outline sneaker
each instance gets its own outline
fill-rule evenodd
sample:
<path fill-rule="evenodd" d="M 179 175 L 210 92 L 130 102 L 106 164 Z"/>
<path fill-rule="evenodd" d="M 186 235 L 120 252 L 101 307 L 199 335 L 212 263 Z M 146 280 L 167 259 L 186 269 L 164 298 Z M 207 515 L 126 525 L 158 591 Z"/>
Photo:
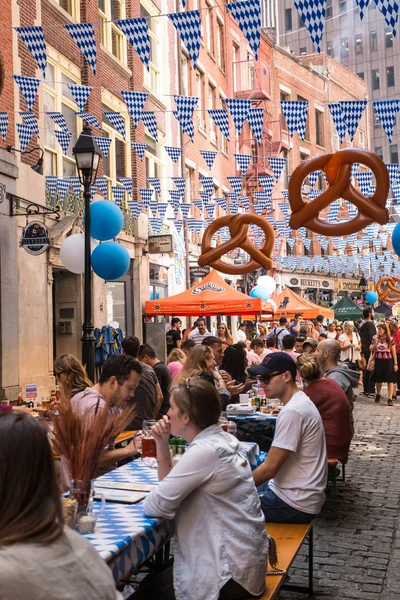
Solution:
<path fill-rule="evenodd" d="M 376 393 L 375 399 L 375 403 L 379 403 L 381 398 L 381 396 L 377 394 Z"/>
<path fill-rule="evenodd" d="M 388 401 L 388 406 L 393 406 L 393 400 L 389 398 Z"/>

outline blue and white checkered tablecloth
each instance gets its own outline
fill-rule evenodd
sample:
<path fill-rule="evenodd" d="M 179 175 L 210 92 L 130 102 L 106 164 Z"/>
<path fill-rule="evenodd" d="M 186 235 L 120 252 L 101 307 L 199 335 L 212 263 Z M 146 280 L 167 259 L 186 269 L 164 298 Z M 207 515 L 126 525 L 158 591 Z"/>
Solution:
<path fill-rule="evenodd" d="M 173 522 L 167 520 L 145 517 L 143 509 L 143 501 L 132 505 L 107 502 L 104 513 L 99 518 L 96 524 L 96 531 L 92 534 L 83 534 L 93 545 L 102 557 L 109 565 L 117 582 L 126 577 L 164 546 L 171 537 L 173 530 Z M 157 469 L 145 466 L 141 460 L 135 460 L 100 477 L 99 480 L 106 481 L 145 483 L 156 485 L 158 481 Z M 252 469 L 257 466 L 257 457 L 260 451 L 256 443 L 244 442 L 242 448 L 249 459 Z"/>
<path fill-rule="evenodd" d="M 238 430 L 239 434 L 255 432 L 270 429 L 274 432 L 277 416 L 273 415 L 268 415 L 260 412 L 256 412 L 251 415 L 229 415 L 228 419 L 236 423 Z"/>

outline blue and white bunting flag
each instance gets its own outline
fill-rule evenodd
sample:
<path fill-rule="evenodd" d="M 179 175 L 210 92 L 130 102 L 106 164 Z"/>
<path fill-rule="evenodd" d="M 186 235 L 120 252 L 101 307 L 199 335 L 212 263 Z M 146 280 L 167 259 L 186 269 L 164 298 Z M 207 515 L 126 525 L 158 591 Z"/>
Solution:
<path fill-rule="evenodd" d="M 109 120 L 113 127 L 114 128 L 121 134 L 124 140 L 126 139 L 125 125 L 125 121 L 121 114 L 117 112 L 109 111 L 107 111 L 103 113 L 105 117 Z"/>
<path fill-rule="evenodd" d="M 332 118 L 335 127 L 338 135 L 340 143 L 342 143 L 346 136 L 347 127 L 341 110 L 340 103 L 329 103 L 328 105 Z"/>
<path fill-rule="evenodd" d="M 248 0 L 227 4 L 226 3 L 226 8 L 231 13 L 247 41 L 257 61 L 258 55 L 260 45 L 261 33 L 261 13 L 260 0 Z"/>
<path fill-rule="evenodd" d="M 247 211 L 248 213 L 250 204 L 248 197 L 242 197 L 242 195 L 239 199 L 240 202 L 246 213 Z"/>
<path fill-rule="evenodd" d="M 346 126 L 351 142 L 353 139 L 356 131 L 360 120 L 367 104 L 367 100 L 359 100 L 355 101 L 342 101 L 339 103 L 342 116 L 346 125 Z"/>
<path fill-rule="evenodd" d="M 274 157 L 267 157 L 268 162 L 274 174 L 275 180 L 278 181 L 284 167 L 285 167 L 287 160 L 286 158 Z M 259 180 L 262 186 L 263 185 L 260 180 L 260 177 Z"/>
<path fill-rule="evenodd" d="M 32 129 L 29 125 L 17 123 L 17 129 L 19 141 L 20 149 L 22 153 L 24 153 L 32 137 L 33 133 Z"/>
<path fill-rule="evenodd" d="M 400 182 L 400 175 L 399 164 L 397 163 L 386 163 L 385 165 L 388 171 L 389 175 L 390 183 L 390 185 L 393 189 L 393 185 Z"/>
<path fill-rule="evenodd" d="M 238 153 L 237 152 L 234 156 L 237 162 L 238 170 L 240 170 L 244 175 L 248 169 L 252 156 Z"/>
<path fill-rule="evenodd" d="M 183 225 L 183 221 L 178 219 L 175 219 L 174 222 L 175 228 L 178 234 L 181 234 L 182 229 Z M 177 278 L 177 283 L 183 283 L 183 278 L 182 281 L 178 281 L 178 279 Z M 184 1 L 183 4 L 184 5 L 185 5 Z"/>
<path fill-rule="evenodd" d="M 1 136 L 3 141 L 4 141 L 7 135 L 8 127 L 8 113 L 6 112 L 0 112 L 0 136 Z"/>
<path fill-rule="evenodd" d="M 265 192 L 256 191 L 255 193 L 254 191 L 254 195 L 258 203 L 262 208 L 266 208 L 268 212 L 270 211 L 271 207 L 271 198 L 269 194 Z"/>
<path fill-rule="evenodd" d="M 227 208 L 227 202 L 226 198 L 216 198 L 216 202 L 221 208 L 223 210 L 226 212 Z"/>
<path fill-rule="evenodd" d="M 121 93 L 127 105 L 128 111 L 131 117 L 134 127 L 137 127 L 141 117 L 148 95 L 148 94 L 144 92 L 126 91 L 122 90 Z"/>
<path fill-rule="evenodd" d="M 261 143 L 264 123 L 264 108 L 250 108 L 247 119 L 250 126 L 252 132 L 259 145 Z"/>
<path fill-rule="evenodd" d="M 166 202 L 162 203 L 158 203 L 158 214 L 162 221 L 164 221 L 167 209 L 168 209 L 168 203 Z"/>
<path fill-rule="evenodd" d="M 209 219 L 213 220 L 214 219 L 215 207 L 215 202 L 209 202 L 205 204 L 205 208 L 208 215 Z"/>
<path fill-rule="evenodd" d="M 313 188 L 317 180 L 319 175 L 320 175 L 320 171 L 314 171 L 308 175 L 308 179 L 310 187 Z"/>
<path fill-rule="evenodd" d="M 230 140 L 229 133 L 229 121 L 227 111 L 223 109 L 211 109 L 207 111 L 208 113 L 227 140 L 228 141 Z"/>
<path fill-rule="evenodd" d="M 188 203 L 184 203 L 180 204 L 180 207 L 183 219 L 186 220 L 189 216 L 191 205 Z"/>
<path fill-rule="evenodd" d="M 176 110 L 172 112 L 177 119 L 181 126 L 183 132 L 187 134 L 192 141 L 194 140 L 194 136 L 193 113 L 195 107 L 198 102 L 198 98 L 189 96 L 179 96 L 175 95 L 174 97 L 176 104 Z"/>
<path fill-rule="evenodd" d="M 51 118 L 53 122 L 59 126 L 63 131 L 68 131 L 68 126 L 66 122 L 65 118 L 63 114 L 58 112 L 46 112 L 45 114 L 50 118 Z"/>
<path fill-rule="evenodd" d="M 33 133 L 39 138 L 39 125 L 35 115 L 33 113 L 29 112 L 21 112 L 19 113 L 23 120 L 25 124 L 29 125 L 31 128 Z"/>
<path fill-rule="evenodd" d="M 210 151 L 200 150 L 200 152 L 206 163 L 209 169 L 212 169 L 217 153 L 218 152 Z"/>
<path fill-rule="evenodd" d="M 191 11 L 168 14 L 168 16 L 177 30 L 180 37 L 186 48 L 193 63 L 195 69 L 200 49 L 202 33 L 201 32 L 201 25 L 200 10 L 195 10 Z"/>
<path fill-rule="evenodd" d="M 156 119 L 155 114 L 153 111 L 143 111 L 141 115 L 141 119 L 156 142 L 158 142 L 158 138 L 157 123 Z"/>
<path fill-rule="evenodd" d="M 273 186 L 273 177 L 269 175 L 265 175 L 267 176 L 258 176 L 258 180 L 260 184 L 269 197 L 271 197 Z M 281 170 L 280 172 L 279 170 L 278 178 L 279 178 Z M 271 165 L 269 158 L 268 161 Z M 270 168 L 273 168 L 272 164 Z M 275 175 L 275 170 L 274 173 Z"/>
<path fill-rule="evenodd" d="M 147 177 L 147 182 L 153 187 L 155 191 L 159 194 L 161 193 L 161 188 L 160 179 L 156 177 Z"/>
<path fill-rule="evenodd" d="M 199 190 L 198 194 L 203 202 L 204 203 L 208 202 L 210 199 L 213 193 L 207 190 Z"/>
<path fill-rule="evenodd" d="M 75 113 L 78 117 L 82 119 L 94 127 L 100 130 L 101 130 L 101 126 L 97 119 L 96 118 L 92 113 L 82 111 L 80 112 Z"/>
<path fill-rule="evenodd" d="M 154 218 L 156 216 L 158 207 L 158 201 L 151 200 L 149 206 L 151 213 L 151 214 Z"/>
<path fill-rule="evenodd" d="M 367 8 L 370 1 L 370 0 L 356 0 L 360 12 L 359 13 L 360 19 L 361 21 L 364 17 L 366 7 Z"/>
<path fill-rule="evenodd" d="M 231 187 L 236 195 L 240 195 L 241 191 L 242 191 L 243 179 L 241 176 L 228 176 L 227 179 Z"/>
<path fill-rule="evenodd" d="M 126 36 L 129 42 L 133 47 L 149 72 L 150 66 L 151 44 L 148 26 L 146 17 L 139 17 L 141 18 L 117 20 L 115 23 L 122 31 Z"/>
<path fill-rule="evenodd" d="M 360 163 L 353 163 L 352 166 L 351 173 L 351 177 L 355 177 L 356 172 L 357 172 L 360 165 Z M 322 173 L 325 179 L 325 183 L 326 182 L 328 186 L 328 184 L 325 173 L 322 171 L 321 170 L 321 175 Z"/>
<path fill-rule="evenodd" d="M 146 209 L 148 209 L 153 196 L 154 190 L 150 188 L 140 188 L 139 190 L 142 201 Z"/>
<path fill-rule="evenodd" d="M 395 37 L 396 35 L 396 28 L 399 14 L 399 5 L 398 0 L 375 0 L 378 9 L 382 14 L 387 24 L 392 30 Z"/>
<path fill-rule="evenodd" d="M 55 195 L 57 190 L 57 180 L 58 180 L 57 176 L 46 176 L 45 181 L 51 198 L 54 198 Z"/>
<path fill-rule="evenodd" d="M 146 148 L 146 144 L 143 143 L 131 142 L 131 145 L 141 160 L 143 160 L 145 154 Z"/>
<path fill-rule="evenodd" d="M 97 190 L 99 189 L 104 197 L 105 198 L 107 198 L 108 192 L 108 190 L 107 181 L 105 177 L 97 177 L 95 181 L 94 189 Z"/>
<path fill-rule="evenodd" d="M 94 74 L 96 74 L 96 65 L 97 55 L 95 35 L 93 24 L 88 23 L 80 23 L 76 24 L 67 24 L 63 26 L 68 32 L 85 57 Z"/>
<path fill-rule="evenodd" d="M 177 189 L 178 190 L 183 194 L 185 191 L 186 183 L 184 177 L 171 177 L 172 181 L 175 185 Z"/>
<path fill-rule="evenodd" d="M 13 75 L 13 78 L 17 84 L 26 102 L 29 111 L 31 111 L 36 98 L 40 82 L 40 80 L 36 78 L 32 78 L 19 75 Z"/>
<path fill-rule="evenodd" d="M 29 27 L 16 27 L 15 29 L 28 48 L 40 70 L 42 71 L 44 79 L 46 76 L 46 69 L 47 59 L 46 44 L 44 36 L 43 27 L 41 26 L 33 26 Z"/>
<path fill-rule="evenodd" d="M 124 187 L 129 196 L 132 196 L 133 187 L 132 182 L 132 178 L 130 177 L 119 177 L 118 180 Z"/>
<path fill-rule="evenodd" d="M 373 190 L 371 185 L 372 177 L 373 175 L 371 171 L 365 171 L 361 172 L 357 172 L 355 176 L 359 187 L 362 194 L 367 197 L 373 195 Z"/>
<path fill-rule="evenodd" d="M 69 190 L 71 186 L 70 181 L 62 178 L 58 178 L 57 182 L 57 186 L 59 198 L 62 201 L 64 201 L 65 197 Z"/>
<path fill-rule="evenodd" d="M 265 207 L 259 202 L 257 204 L 253 204 L 253 208 L 256 214 L 258 215 L 262 215 Z"/>
<path fill-rule="evenodd" d="M 165 149 L 170 158 L 174 161 L 172 162 L 178 162 L 181 155 L 182 150 L 180 147 L 166 146 L 165 145 Z"/>
<path fill-rule="evenodd" d="M 107 158 L 108 156 L 110 147 L 112 140 L 111 138 L 107 138 L 98 136 L 94 136 L 94 139 L 96 142 L 104 157 Z"/>
<path fill-rule="evenodd" d="M 295 6 L 304 25 L 309 32 L 312 41 L 318 53 L 321 52 L 321 45 L 325 21 L 326 5 L 326 0 L 294 0 Z"/>
<path fill-rule="evenodd" d="M 199 183 L 201 183 L 208 196 L 212 196 L 214 192 L 214 188 L 213 179 L 212 177 L 199 177 Z"/>
<path fill-rule="evenodd" d="M 287 124 L 291 137 L 297 132 L 300 138 L 304 141 L 308 112 L 308 101 L 293 101 L 281 100 L 280 102 L 281 108 Z"/>
<path fill-rule="evenodd" d="M 72 133 L 68 131 L 59 130 L 55 130 L 54 133 L 62 149 L 64 154 L 66 154 L 72 137 Z"/>
<path fill-rule="evenodd" d="M 154 234 L 158 235 L 160 232 L 162 225 L 162 220 L 159 218 L 149 218 L 149 221 Z"/>
<path fill-rule="evenodd" d="M 68 87 L 80 111 L 83 111 L 89 97 L 93 89 L 91 86 L 87 86 L 75 84 L 68 84 Z"/>
<path fill-rule="evenodd" d="M 125 194 L 125 189 L 124 187 L 116 186 L 111 186 L 112 193 L 114 198 L 115 204 L 120 207 Z"/>
<path fill-rule="evenodd" d="M 202 200 L 198 199 L 193 199 L 192 202 L 193 205 L 197 207 L 200 212 L 202 213 L 204 209 L 204 204 Z"/>
<path fill-rule="evenodd" d="M 77 198 L 79 198 L 81 193 L 81 187 L 82 187 L 78 176 L 73 176 L 71 177 L 70 178 L 70 183 L 72 187 L 74 193 Z"/>
<path fill-rule="evenodd" d="M 396 121 L 396 117 L 398 113 L 400 108 L 398 100 L 394 99 L 395 100 L 384 100 L 374 101 L 373 105 L 377 115 L 387 136 L 390 143 L 392 142 L 392 135 L 394 126 Z"/>
<path fill-rule="evenodd" d="M 138 219 L 142 210 L 142 205 L 138 202 L 130 200 L 128 200 L 128 206 L 131 211 L 132 215 L 135 219 Z"/>
<path fill-rule="evenodd" d="M 252 100 L 242 99 L 233 98 L 233 99 L 226 98 L 225 101 L 227 107 L 232 117 L 237 131 L 240 136 L 244 123 L 248 117 L 252 102 Z"/>

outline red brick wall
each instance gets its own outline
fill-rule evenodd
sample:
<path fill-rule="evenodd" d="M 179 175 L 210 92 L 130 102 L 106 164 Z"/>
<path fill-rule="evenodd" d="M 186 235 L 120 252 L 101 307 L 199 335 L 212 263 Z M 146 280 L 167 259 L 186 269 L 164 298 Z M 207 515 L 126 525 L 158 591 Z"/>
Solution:
<path fill-rule="evenodd" d="M 14 110 L 14 83 L 12 78 L 7 74 L 4 79 L 4 86 L 0 98 L 0 112 L 9 112 L 8 118 L 9 122 L 7 137 L 3 143 L 1 139 L 1 146 L 10 145 L 14 145 L 15 141 L 14 136 L 14 115 L 12 111 Z M 0 52 L 3 58 L 5 72 L 8 74 L 12 72 L 13 59 L 12 42 L 12 29 L 2 29 L 0 37 Z M 11 26 L 12 22 L 11 0 L 0 0 L 0 6 L 1 22 L 3 26 Z"/>

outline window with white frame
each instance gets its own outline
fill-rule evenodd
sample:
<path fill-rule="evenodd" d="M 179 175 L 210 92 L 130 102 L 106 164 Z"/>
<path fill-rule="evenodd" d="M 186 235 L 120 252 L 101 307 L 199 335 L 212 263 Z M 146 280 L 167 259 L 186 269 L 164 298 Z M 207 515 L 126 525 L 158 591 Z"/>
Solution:
<path fill-rule="evenodd" d="M 216 109 L 216 88 L 209 80 L 208 85 L 208 109 Z M 217 128 L 214 120 L 210 117 L 209 121 L 210 131 L 210 138 L 213 143 L 217 144 Z"/>
<path fill-rule="evenodd" d="M 69 83 L 80 84 L 80 72 L 77 67 L 74 72 L 68 71 L 68 61 L 59 56 L 60 63 L 50 57 L 53 53 L 49 52 L 43 90 L 44 112 L 58 112 L 63 114 L 68 128 L 72 135 L 68 148 L 65 154 L 57 140 L 54 131 L 59 128 L 46 113 L 44 118 L 45 128 L 44 175 L 54 175 L 67 178 L 76 175 L 76 164 L 72 153 L 78 134 L 81 130 L 82 124 L 75 114 L 78 109 L 68 87 Z"/>
<path fill-rule="evenodd" d="M 144 83 L 154 94 L 158 94 L 160 92 L 161 66 L 161 56 L 160 25 L 160 19 L 155 15 L 151 15 L 145 7 L 141 3 L 140 8 L 140 16 L 145 17 L 147 21 L 150 39 L 150 67 L 149 71 L 144 65 Z"/>
<path fill-rule="evenodd" d="M 192 199 L 195 198 L 195 169 L 186 165 L 184 170 L 185 186 L 185 203 L 191 203 Z"/>
<path fill-rule="evenodd" d="M 103 157 L 103 175 L 106 177 L 108 189 L 108 197 L 112 199 L 111 185 L 124 186 L 117 180 L 121 177 L 129 177 L 131 174 L 129 140 L 124 140 L 121 134 L 114 128 L 112 124 L 104 114 L 104 112 L 111 112 L 116 107 L 103 104 L 102 107 L 103 112 L 102 125 L 102 137 L 112 140 L 110 146 L 108 157 Z M 128 138 L 129 134 L 129 120 L 126 112 L 120 114 L 125 120 L 126 137 Z"/>
<path fill-rule="evenodd" d="M 126 47 L 126 41 L 125 36 L 117 26 L 115 23 L 116 20 L 125 18 L 125 0 L 99 0 L 100 34 L 100 43 L 125 65 L 127 60 Z"/>
<path fill-rule="evenodd" d="M 225 39 L 224 24 L 222 20 L 217 16 L 217 56 L 218 64 L 222 71 L 226 71 L 225 52 Z"/>
<path fill-rule="evenodd" d="M 79 20 L 80 11 L 79 8 L 79 0 L 56 0 L 56 3 L 68 13 L 76 20 Z"/>
<path fill-rule="evenodd" d="M 163 175 L 164 165 L 160 157 L 160 146 L 156 142 L 153 137 L 146 134 L 145 137 L 146 148 L 145 152 L 146 172 L 146 177 L 156 177 L 160 179 L 162 191 L 165 186 L 163 183 Z M 146 187 L 151 187 L 149 183 Z"/>
<path fill-rule="evenodd" d="M 207 49 L 210 54 L 214 56 L 215 49 L 214 32 L 214 16 L 213 5 L 211 0 L 206 0 L 205 5 L 206 3 L 206 33 Z"/>
<path fill-rule="evenodd" d="M 204 74 L 197 68 L 195 77 L 196 79 L 196 96 L 199 98 L 197 106 L 198 108 L 197 115 L 198 127 L 204 131 L 206 130 L 205 113 L 204 90 Z"/>

